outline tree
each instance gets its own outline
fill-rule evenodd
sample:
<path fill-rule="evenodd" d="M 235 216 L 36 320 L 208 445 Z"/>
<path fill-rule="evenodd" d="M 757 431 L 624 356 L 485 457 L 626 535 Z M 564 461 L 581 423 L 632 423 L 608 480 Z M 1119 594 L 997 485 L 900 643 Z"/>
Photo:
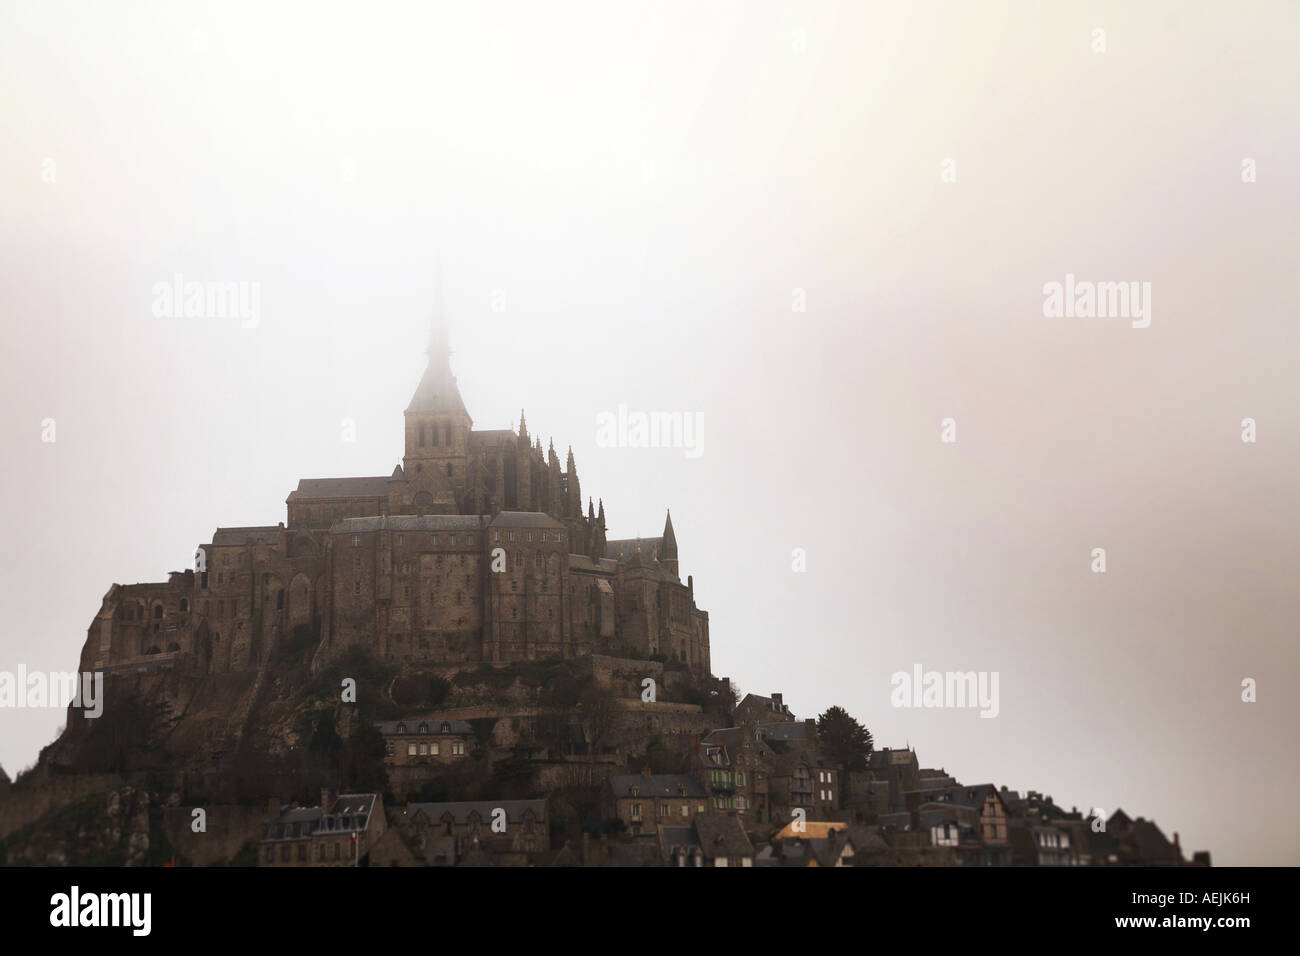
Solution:
<path fill-rule="evenodd" d="M 845 771 L 858 771 L 866 769 L 867 759 L 873 748 L 873 741 L 871 732 L 840 706 L 832 706 L 818 717 L 817 726 L 820 748 L 833 764 Z"/>
<path fill-rule="evenodd" d="M 313 735 L 309 743 L 308 749 L 311 753 L 332 756 L 342 749 L 343 743 L 336 730 L 332 712 L 328 710 L 323 710 L 320 715 Z"/>

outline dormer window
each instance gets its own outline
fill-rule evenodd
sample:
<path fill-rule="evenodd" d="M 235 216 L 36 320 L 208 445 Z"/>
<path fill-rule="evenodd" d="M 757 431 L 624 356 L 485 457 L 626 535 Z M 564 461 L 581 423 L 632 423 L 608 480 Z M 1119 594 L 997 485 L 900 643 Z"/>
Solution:
<path fill-rule="evenodd" d="M 421 723 L 419 726 L 419 734 L 428 734 L 428 723 Z"/>
<path fill-rule="evenodd" d="M 441 726 L 441 732 L 446 735 L 452 731 L 448 722 L 443 722 Z"/>
<path fill-rule="evenodd" d="M 640 790 L 638 786 L 633 786 L 630 791 L 632 797 L 638 797 L 640 793 Z"/>
<path fill-rule="evenodd" d="M 397 734 L 404 734 L 406 731 L 406 727 L 404 723 L 399 723 L 397 726 Z"/>

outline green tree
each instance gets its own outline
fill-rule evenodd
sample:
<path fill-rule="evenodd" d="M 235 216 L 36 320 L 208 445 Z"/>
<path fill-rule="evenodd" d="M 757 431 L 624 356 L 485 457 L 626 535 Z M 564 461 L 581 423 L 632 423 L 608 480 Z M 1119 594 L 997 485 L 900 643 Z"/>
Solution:
<path fill-rule="evenodd" d="M 817 726 L 820 749 L 837 767 L 847 771 L 858 771 L 866 769 L 867 759 L 873 748 L 873 740 L 870 731 L 840 706 L 832 706 L 818 717 Z"/>

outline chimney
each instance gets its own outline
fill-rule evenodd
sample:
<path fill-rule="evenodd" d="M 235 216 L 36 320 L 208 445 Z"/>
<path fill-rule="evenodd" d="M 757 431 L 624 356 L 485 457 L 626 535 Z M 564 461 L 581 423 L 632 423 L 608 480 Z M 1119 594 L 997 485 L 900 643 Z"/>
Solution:
<path fill-rule="evenodd" d="M 652 774 L 650 765 L 647 763 L 643 765 L 641 773 L 642 777 L 647 780 L 651 778 Z"/>
<path fill-rule="evenodd" d="M 1174 848 L 1179 851 L 1181 856 L 1181 848 L 1180 844 L 1179 835 L 1177 832 L 1173 832 L 1173 838 L 1172 842 Z"/>
<path fill-rule="evenodd" d="M 777 711 L 783 711 L 783 698 L 781 693 L 774 693 L 771 694 L 771 698 Z"/>
<path fill-rule="evenodd" d="M 322 815 L 329 814 L 336 800 L 338 795 L 336 790 L 329 787 L 321 789 L 321 809 Z"/>
<path fill-rule="evenodd" d="M 814 718 L 806 718 L 804 722 L 807 734 L 807 738 L 810 743 L 816 743 L 818 740 L 816 722 Z"/>

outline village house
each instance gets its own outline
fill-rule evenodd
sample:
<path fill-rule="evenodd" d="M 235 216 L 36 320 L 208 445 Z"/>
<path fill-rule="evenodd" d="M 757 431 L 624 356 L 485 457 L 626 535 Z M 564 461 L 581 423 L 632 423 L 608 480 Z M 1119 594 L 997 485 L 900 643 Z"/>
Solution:
<path fill-rule="evenodd" d="M 269 808 L 272 816 L 264 828 L 258 854 L 260 866 L 369 866 L 368 851 L 383 835 L 387 828 L 381 796 L 375 793 L 339 794 L 329 789 L 323 789 L 320 806 L 280 808 L 278 800 L 273 800 Z"/>
<path fill-rule="evenodd" d="M 470 752 L 473 732 L 470 726 L 463 721 L 438 718 L 419 718 L 376 724 L 385 744 L 385 763 L 391 766 L 404 766 L 453 763 L 462 759 Z"/>

